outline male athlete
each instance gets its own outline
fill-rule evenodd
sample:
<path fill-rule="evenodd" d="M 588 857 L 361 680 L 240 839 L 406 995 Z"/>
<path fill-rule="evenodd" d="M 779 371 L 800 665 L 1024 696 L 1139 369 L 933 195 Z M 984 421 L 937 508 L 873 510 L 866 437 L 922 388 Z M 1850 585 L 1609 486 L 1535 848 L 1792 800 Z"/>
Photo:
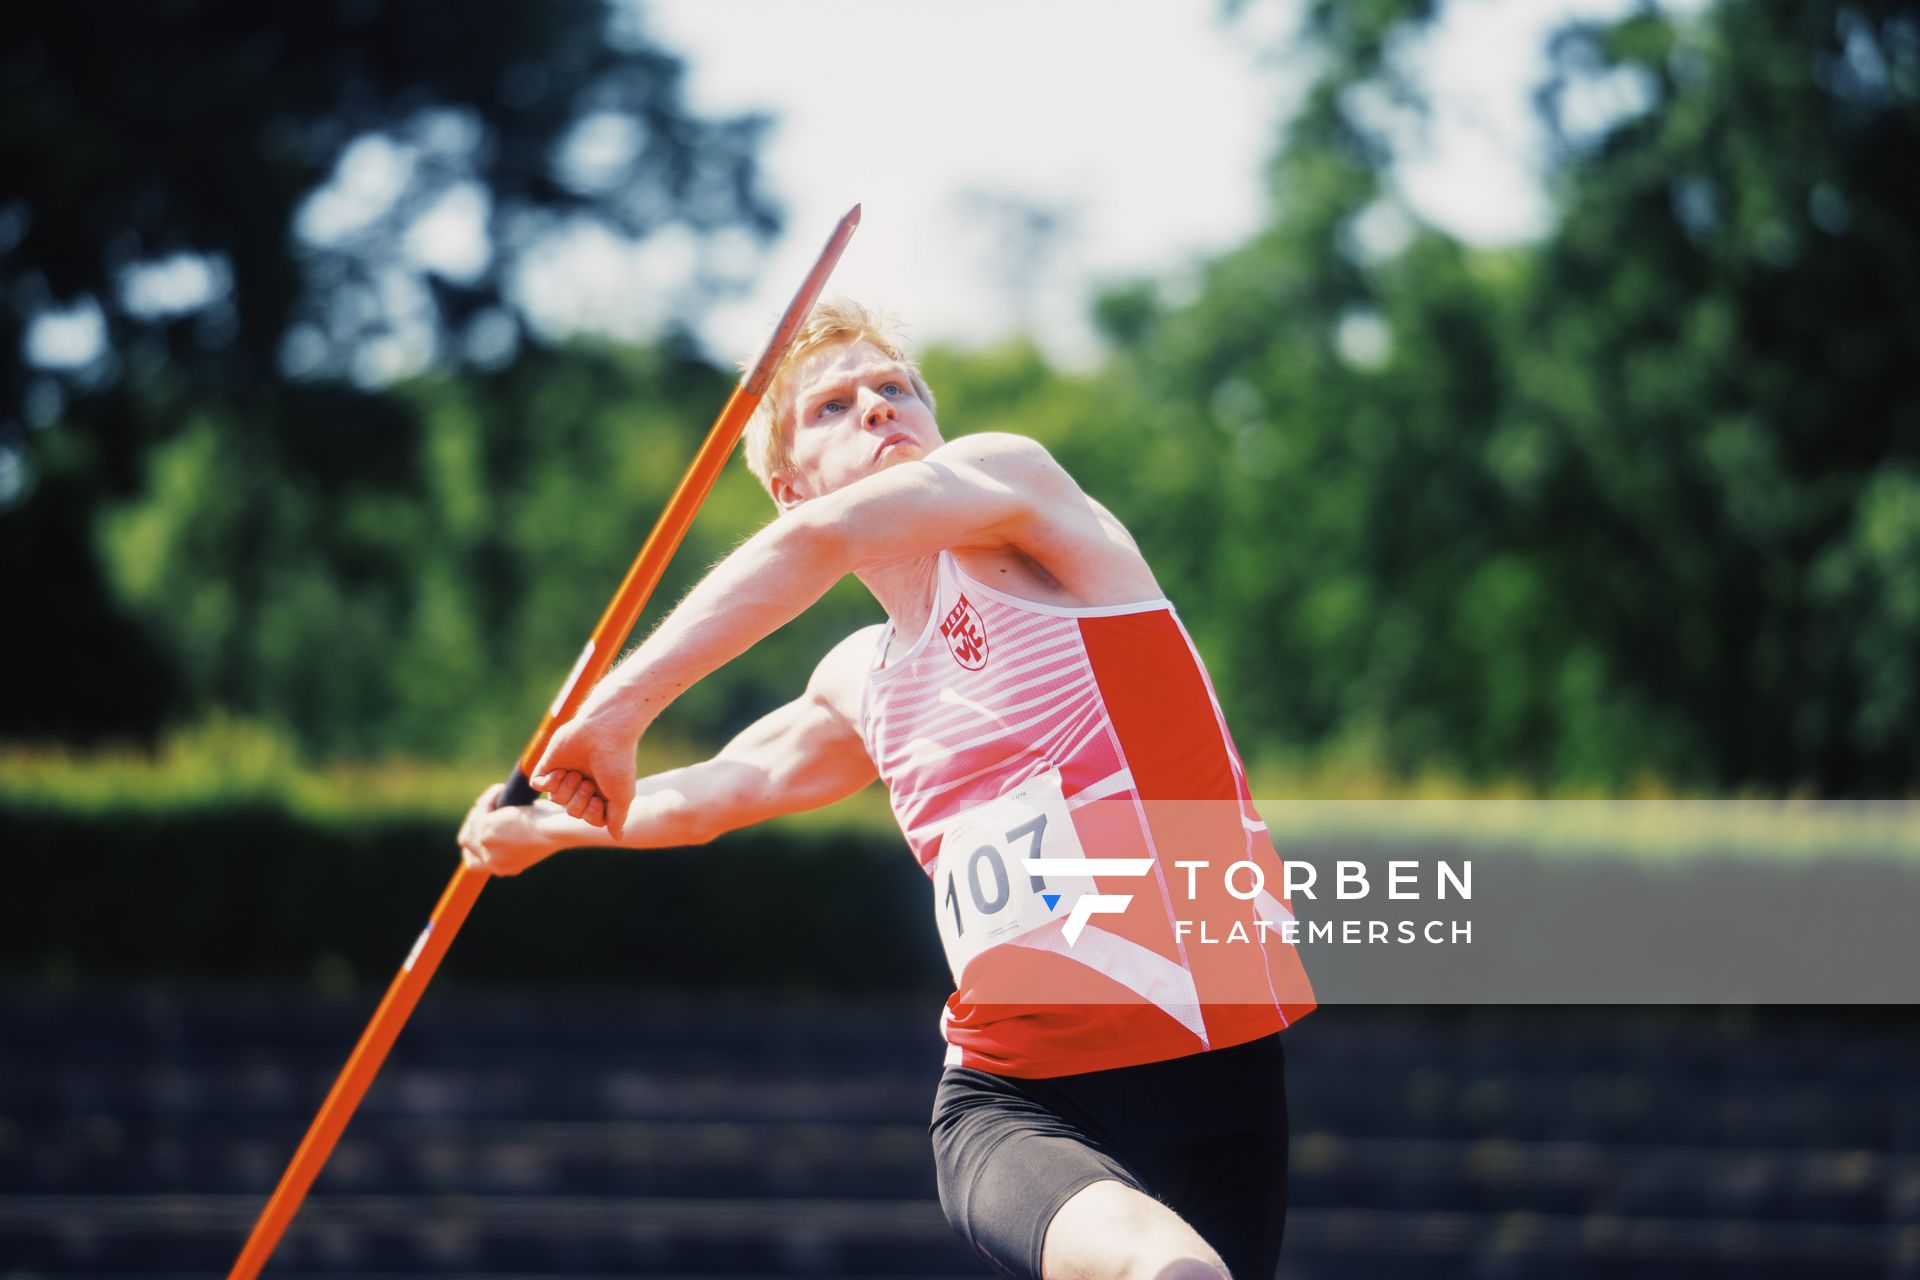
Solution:
<path fill-rule="evenodd" d="M 933 882 L 934 910 L 957 986 L 941 1017 L 948 1050 L 931 1123 L 942 1207 L 958 1233 L 1002 1274 L 1021 1277 L 1268 1280 L 1275 1272 L 1284 1221 L 1287 1131 L 1279 1031 L 1314 1006 L 1294 950 L 1280 940 L 1282 876 L 1196 648 L 1125 528 L 1031 439 L 994 432 L 943 441 L 931 393 L 886 321 L 849 302 L 815 308 L 747 433 L 747 459 L 780 515 L 712 569 L 644 643 L 606 676 L 551 744 L 532 781 L 551 800 L 494 811 L 495 788 L 480 798 L 460 832 L 466 858 L 496 874 L 515 874 L 560 849 L 592 844 L 644 848 L 702 844 L 731 829 L 846 798 L 879 777 L 912 851 Z M 889 619 L 851 634 L 818 663 L 802 695 L 748 727 L 710 760 L 635 780 L 635 744 L 674 697 L 796 616 L 850 572 L 873 592 Z M 1201 942 L 1194 921 L 1217 934 L 1233 926 L 1238 940 Z M 1077 859 L 1114 859 L 1090 875 Z"/>

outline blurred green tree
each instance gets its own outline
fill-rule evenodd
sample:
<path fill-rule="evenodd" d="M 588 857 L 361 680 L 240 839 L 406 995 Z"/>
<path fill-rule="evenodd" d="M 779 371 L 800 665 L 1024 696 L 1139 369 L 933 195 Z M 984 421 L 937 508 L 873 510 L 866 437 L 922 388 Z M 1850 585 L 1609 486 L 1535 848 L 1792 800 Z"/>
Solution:
<path fill-rule="evenodd" d="M 1538 558 L 1562 584 L 1561 608 L 1591 638 L 1610 682 L 1690 728 L 1697 774 L 1724 784 L 1754 782 L 1867 794 L 1920 787 L 1920 780 L 1920 428 L 1920 393 L 1911 374 L 1920 343 L 1920 173 L 1901 159 L 1920 151 L 1920 11 L 1910 4 L 1826 0 L 1785 10 L 1723 2 L 1690 19 L 1645 11 L 1613 24 L 1575 26 L 1559 35 L 1542 103 L 1556 138 L 1560 225 L 1541 253 L 1516 354 L 1514 427 L 1545 444 L 1539 462 L 1512 492 Z M 1598 129 L 1584 122 L 1596 100 L 1634 104 Z"/>
<path fill-rule="evenodd" d="M 1906 369 L 1920 345 L 1920 172 L 1897 162 L 1920 142 L 1920 21 L 1911 5 L 1820 0 L 1788 14 L 1730 2 L 1678 14 L 1650 7 L 1558 35 L 1539 102 L 1552 139 L 1555 221 L 1538 245 L 1476 251 L 1417 221 L 1395 189 L 1395 144 L 1423 108 L 1408 57 L 1437 11 L 1434 0 L 1312 1 L 1302 15 L 1309 86 L 1271 161 L 1268 225 L 1178 291 L 1142 282 L 1108 289 L 1095 308 L 1115 358 L 1097 375 L 1062 375 L 1029 342 L 925 357 L 949 433 L 1000 426 L 1038 436 L 1133 527 L 1211 662 L 1244 747 L 1274 756 L 1352 753 L 1373 765 L 1569 784 L 1795 787 L 1869 795 L 1920 788 L 1920 400 Z M 321 751 L 499 752 L 547 697 L 725 387 L 675 340 L 631 351 L 543 345 L 516 268 L 582 218 L 636 237 L 679 224 L 716 244 L 769 218 L 752 182 L 753 121 L 698 125 L 677 108 L 673 62 L 587 4 L 493 8 L 474 30 L 437 8 L 282 15 L 272 31 L 332 33 L 296 60 L 248 15 L 190 6 L 122 20 L 36 16 L 66 35 L 10 39 L 0 69 L 24 105 L 1 125 L 28 178 L 0 204 L 0 252 L 19 362 L 2 390 L 29 437 L 40 489 L 26 502 L 20 447 L 0 447 L 0 566 L 37 625 L 24 634 L 27 669 L 89 673 L 11 692 L 0 732 L 152 723 L 165 694 L 269 717 Z M 677 731 L 712 739 L 793 693 L 794 663 L 875 612 L 855 585 L 676 707 Z M 737 467 L 721 485 L 662 591 L 656 613 L 770 508 Z M 478 190 L 486 251 L 461 262 L 419 253 L 409 228 L 471 209 Z M 583 89 L 631 64 L 667 123 Z M 164 76 L 185 96 L 140 126 L 117 126 Z M 177 20 L 197 32 L 168 67 L 147 66 Z M 255 85 L 262 57 L 300 68 L 286 85 Z M 206 123 L 229 100 L 250 129 L 223 134 Z M 41 212 L 86 209 L 71 226 Z"/>
<path fill-rule="evenodd" d="M 1649 8 L 1561 33 L 1540 103 L 1553 132 L 1557 222 L 1537 247 L 1473 252 L 1413 220 L 1392 189 L 1393 139 L 1422 108 L 1403 56 L 1435 12 L 1420 0 L 1354 5 L 1323 0 L 1303 15 L 1315 76 L 1274 157 L 1269 227 L 1206 269 L 1193 300 L 1170 306 L 1150 284 L 1113 289 L 1097 308 L 1128 395 L 1128 449 L 1102 453 L 1119 506 L 1170 558 L 1191 621 L 1258 742 L 1273 750 L 1351 751 L 1401 772 L 1436 766 L 1547 782 L 1792 787 L 1858 794 L 1920 787 L 1920 560 L 1920 398 L 1906 369 L 1920 347 L 1920 179 L 1897 160 L 1920 145 L 1920 21 L 1911 5 L 1817 2 L 1791 14 L 1727 2 L 1684 16 Z"/>
<path fill-rule="evenodd" d="M 276 474 L 270 454 L 206 412 L 153 450 L 149 482 L 138 499 L 109 508 L 98 539 L 117 598 L 165 640 L 196 705 L 234 707 L 283 727 L 318 754 L 401 752 L 432 758 L 496 757 L 516 747 L 560 681 L 729 390 L 729 378 L 703 361 L 654 346 L 620 350 L 530 348 L 505 370 L 409 380 L 384 401 L 395 424 L 386 464 L 413 479 L 406 487 L 356 483 L 318 492 Z M 795 636 L 761 648 L 681 700 L 659 727 L 667 735 L 707 737 L 736 728 L 796 693 L 795 650 L 819 652 L 875 611 L 854 586 L 793 625 Z M 738 539 L 770 517 L 773 508 L 742 466 L 724 475 L 665 578 L 641 631 Z M 251 563 L 271 568 L 271 581 L 250 582 L 232 572 Z"/>
<path fill-rule="evenodd" d="M 14 615 L 36 619 L 13 634 L 15 663 L 54 676 L 8 694 L 0 733 L 78 735 L 151 727 L 170 705 L 214 695 L 251 708 L 284 702 L 267 651 L 292 653 L 328 634 L 370 659 L 390 606 L 401 597 L 451 644 L 472 643 L 444 566 L 416 569 L 396 531 L 407 530 L 430 567 L 439 530 L 414 503 L 438 450 L 453 450 L 410 403 L 386 392 L 394 378 L 431 369 L 498 370 L 532 338 L 561 336 L 538 308 L 541 257 L 584 240 L 619 246 L 666 235 L 689 268 L 685 300 L 665 310 L 680 317 L 731 282 L 746 248 L 776 225 L 753 168 L 763 118 L 697 119 L 681 101 L 682 64 L 651 40 L 631 9 L 591 0 L 508 0 L 481 6 L 348 0 L 315 4 L 188 1 L 148 7 L 93 3 L 15 8 L 0 23 L 0 144 L 9 163 L 0 203 L 0 430 L 0 557 Z M 100 510 L 138 493 L 144 509 L 122 513 L 111 540 L 141 628 L 100 580 L 93 543 Z M 354 705 L 315 684 L 293 721 Z M 364 685 L 374 664 L 325 678 Z M 449 498 L 448 512 L 472 511 L 471 498 Z M 164 582 L 184 589 L 179 618 Z M 170 690 L 174 662 L 188 679 Z"/>

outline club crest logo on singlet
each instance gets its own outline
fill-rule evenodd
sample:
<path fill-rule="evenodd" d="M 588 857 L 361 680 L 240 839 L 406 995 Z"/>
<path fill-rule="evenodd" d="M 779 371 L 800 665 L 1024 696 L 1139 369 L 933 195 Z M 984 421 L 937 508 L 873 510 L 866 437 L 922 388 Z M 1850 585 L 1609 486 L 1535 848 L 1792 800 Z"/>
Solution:
<path fill-rule="evenodd" d="M 962 593 L 957 602 L 940 624 L 939 630 L 957 661 L 968 670 L 978 670 L 985 666 L 988 656 L 988 647 L 983 623 L 978 612 Z"/>

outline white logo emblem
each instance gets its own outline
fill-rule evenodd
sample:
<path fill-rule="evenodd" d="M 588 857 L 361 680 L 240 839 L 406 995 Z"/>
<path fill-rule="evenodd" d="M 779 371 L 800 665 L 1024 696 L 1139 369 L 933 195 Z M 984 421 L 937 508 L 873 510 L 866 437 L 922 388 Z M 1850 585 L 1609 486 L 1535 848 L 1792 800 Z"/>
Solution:
<path fill-rule="evenodd" d="M 1021 862 L 1031 876 L 1146 876 L 1153 865 L 1152 858 L 1024 858 Z M 1091 916 L 1095 914 L 1115 914 L 1123 912 L 1133 899 L 1131 894 L 1082 893 L 1075 900 L 1062 931 L 1070 947 L 1074 945 Z"/>

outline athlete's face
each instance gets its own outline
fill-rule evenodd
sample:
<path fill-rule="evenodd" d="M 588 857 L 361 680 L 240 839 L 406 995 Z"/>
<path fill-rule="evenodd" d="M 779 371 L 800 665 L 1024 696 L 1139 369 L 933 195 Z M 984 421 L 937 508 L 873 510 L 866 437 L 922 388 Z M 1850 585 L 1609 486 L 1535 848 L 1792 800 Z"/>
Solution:
<path fill-rule="evenodd" d="M 943 443 L 933 414 L 922 398 L 908 368 L 865 340 L 810 351 L 795 371 L 790 423 L 793 465 L 791 472 L 773 477 L 774 497 L 784 511 L 809 498 L 823 495 L 901 461 L 920 458 Z"/>

